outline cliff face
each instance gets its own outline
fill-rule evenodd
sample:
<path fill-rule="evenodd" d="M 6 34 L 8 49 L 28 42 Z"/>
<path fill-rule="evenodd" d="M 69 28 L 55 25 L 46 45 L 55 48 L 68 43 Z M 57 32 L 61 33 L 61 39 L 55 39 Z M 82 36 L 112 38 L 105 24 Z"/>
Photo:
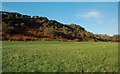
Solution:
<path fill-rule="evenodd" d="M 45 17 L 34 16 L 32 17 L 27 15 L 23 15 L 18 13 L 12 12 L 0 12 L 0 13 L 2 16 L 2 31 L 1 29 L 2 40 L 19 41 L 27 41 L 44 39 L 51 40 L 63 40 L 61 41 L 65 40 L 80 41 L 111 41 L 112 37 L 111 37 L 107 35 L 96 35 L 90 32 L 89 32 L 82 27 L 78 25 L 74 24 L 72 24 L 66 25 L 56 21 L 57 20 L 50 20 Z"/>

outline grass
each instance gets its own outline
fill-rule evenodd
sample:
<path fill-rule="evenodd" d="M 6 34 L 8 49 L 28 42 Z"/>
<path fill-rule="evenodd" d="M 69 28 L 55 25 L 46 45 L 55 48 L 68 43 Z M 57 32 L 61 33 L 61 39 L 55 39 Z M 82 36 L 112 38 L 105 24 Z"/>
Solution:
<path fill-rule="evenodd" d="M 15 42 L 4 41 L 3 43 L 2 54 L 3 54 L 2 61 L 3 69 L 2 67 L 3 72 L 79 72 L 83 71 L 88 72 L 117 72 L 118 70 L 118 44 L 113 42 L 114 43 L 110 42 L 68 42 L 50 41 L 44 41 L 18 42 L 13 41 Z"/>

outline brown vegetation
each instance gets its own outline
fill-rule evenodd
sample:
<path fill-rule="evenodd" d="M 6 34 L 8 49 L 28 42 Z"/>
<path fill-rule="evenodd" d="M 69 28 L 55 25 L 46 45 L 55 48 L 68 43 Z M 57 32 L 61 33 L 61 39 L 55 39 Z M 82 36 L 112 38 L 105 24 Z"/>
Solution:
<path fill-rule="evenodd" d="M 66 40 L 71 41 L 120 41 L 119 38 L 120 36 L 119 35 L 109 36 L 105 34 L 106 35 L 98 34 L 94 34 L 90 32 L 89 32 L 82 27 L 78 25 L 74 24 L 70 24 L 66 25 L 58 22 L 54 20 L 50 20 L 45 17 L 34 16 L 32 17 L 27 15 L 23 15 L 18 13 L 12 12 L 0 12 L 1 15 L 2 13 L 2 32 L 1 30 L 0 35 L 2 35 L 2 40 L 17 41 L 32 41 L 41 40 L 39 39 L 43 38 L 43 40 L 58 40 L 62 41 Z"/>

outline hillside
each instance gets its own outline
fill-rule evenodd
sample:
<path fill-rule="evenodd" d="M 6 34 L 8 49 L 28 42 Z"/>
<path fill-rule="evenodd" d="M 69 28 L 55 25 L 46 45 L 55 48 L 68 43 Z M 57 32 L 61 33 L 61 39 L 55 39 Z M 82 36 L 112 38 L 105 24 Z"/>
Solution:
<path fill-rule="evenodd" d="M 2 40 L 5 41 L 3 40 L 16 41 L 32 41 L 44 39 L 45 40 L 52 40 L 69 41 L 118 41 L 117 37 L 116 36 L 114 37 L 106 35 L 98 34 L 94 34 L 90 32 L 89 32 L 83 27 L 79 25 L 73 24 L 63 24 L 55 20 L 50 20 L 46 17 L 38 16 L 34 16 L 32 17 L 27 15 L 23 15 L 19 13 L 13 12 L 5 12 L 1 11 L 0 13 L 2 16 L 2 25 L 1 23 L 2 28 L 0 32 L 0 35 L 2 35 Z"/>

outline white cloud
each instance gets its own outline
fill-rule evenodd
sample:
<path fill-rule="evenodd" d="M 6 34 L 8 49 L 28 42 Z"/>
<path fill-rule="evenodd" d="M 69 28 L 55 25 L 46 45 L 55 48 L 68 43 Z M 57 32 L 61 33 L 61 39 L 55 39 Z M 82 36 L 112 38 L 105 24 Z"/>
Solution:
<path fill-rule="evenodd" d="M 89 11 L 91 12 L 87 12 L 84 16 L 84 17 L 91 18 L 91 17 L 98 18 L 103 17 L 103 15 L 96 11 Z"/>
<path fill-rule="evenodd" d="M 91 18 L 101 18 L 105 16 L 101 13 L 97 11 L 89 11 L 87 12 L 79 13 L 75 16 L 78 17 Z"/>

